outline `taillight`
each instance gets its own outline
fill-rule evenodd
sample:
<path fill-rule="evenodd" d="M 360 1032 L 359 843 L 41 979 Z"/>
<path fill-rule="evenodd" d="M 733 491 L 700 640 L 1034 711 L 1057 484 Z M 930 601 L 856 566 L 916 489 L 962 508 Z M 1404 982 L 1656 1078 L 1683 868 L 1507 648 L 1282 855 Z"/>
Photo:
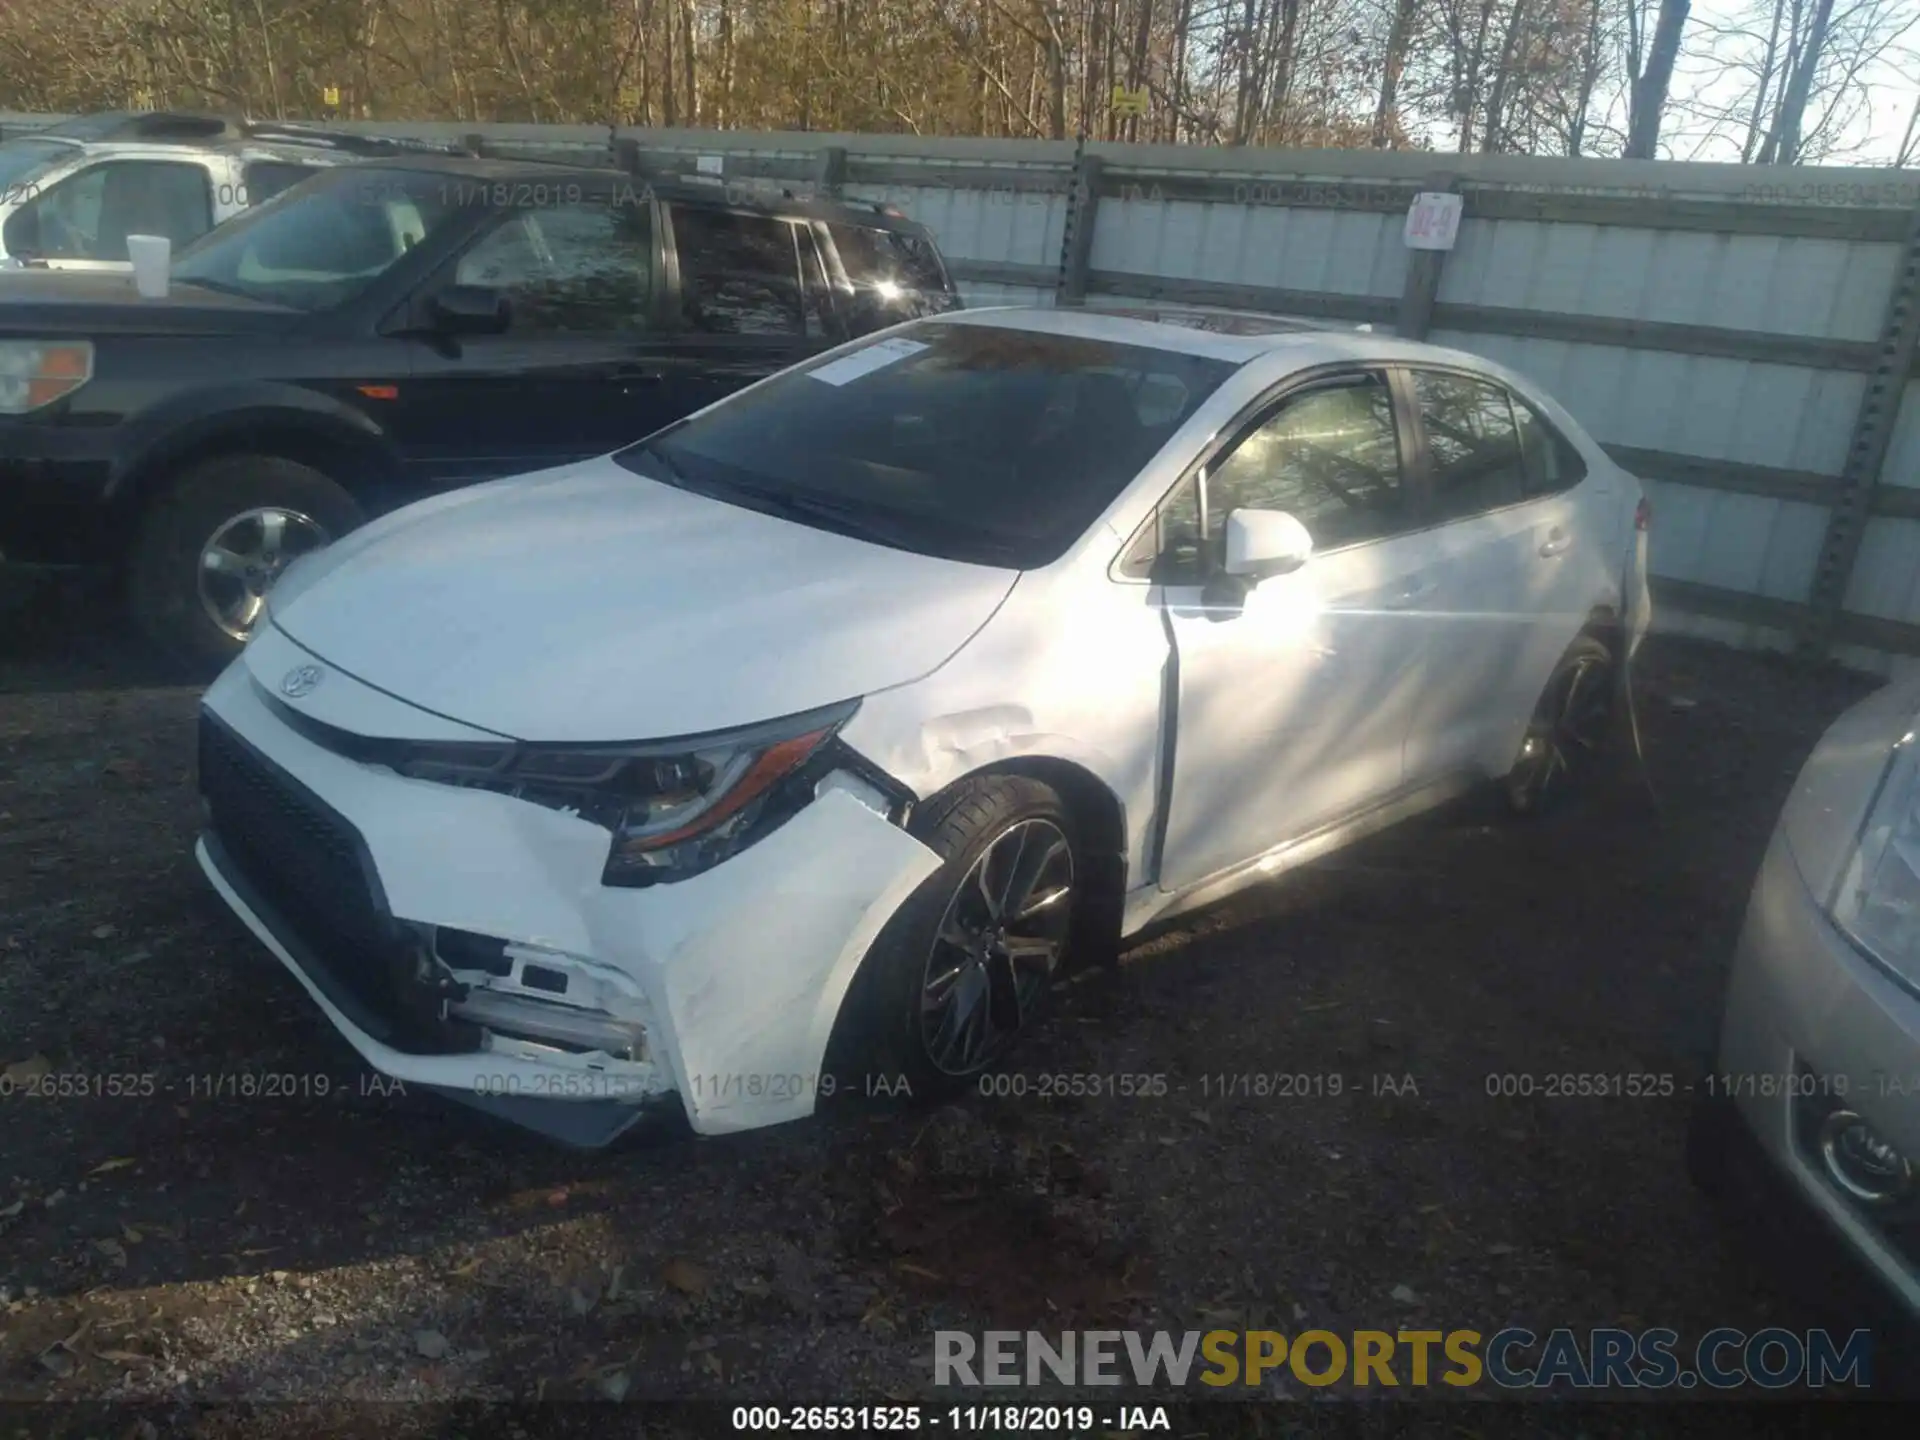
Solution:
<path fill-rule="evenodd" d="M 1635 521 L 1635 529 L 1639 532 L 1646 532 L 1650 531 L 1651 505 L 1649 500 L 1643 497 L 1639 501 L 1636 508 Z"/>

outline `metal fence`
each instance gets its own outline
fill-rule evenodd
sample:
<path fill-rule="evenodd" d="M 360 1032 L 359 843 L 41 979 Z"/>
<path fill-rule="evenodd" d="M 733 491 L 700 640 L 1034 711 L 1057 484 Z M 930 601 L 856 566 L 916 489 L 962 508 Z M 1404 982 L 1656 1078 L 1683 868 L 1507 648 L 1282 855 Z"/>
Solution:
<path fill-rule="evenodd" d="M 1886 674 L 1920 667 L 1920 389 L 1913 376 L 1920 325 L 1920 172 L 1340 151 L 1300 152 L 851 135 L 364 122 L 337 128 L 467 143 L 482 152 L 619 164 L 641 173 L 700 175 L 719 190 L 775 186 L 893 204 L 933 227 L 969 304 L 1075 303 L 1089 296 L 1134 296 L 1245 306 L 1380 326 L 1485 354 L 1539 378 L 1621 462 L 1648 481 L 1656 512 L 1651 560 L 1662 627 L 1839 660 Z M 1465 215 L 1452 252 L 1409 252 L 1400 237 L 1411 197 L 1436 188 L 1462 194 Z M 55 118 L 0 115 L 0 134 L 15 134 Z"/>

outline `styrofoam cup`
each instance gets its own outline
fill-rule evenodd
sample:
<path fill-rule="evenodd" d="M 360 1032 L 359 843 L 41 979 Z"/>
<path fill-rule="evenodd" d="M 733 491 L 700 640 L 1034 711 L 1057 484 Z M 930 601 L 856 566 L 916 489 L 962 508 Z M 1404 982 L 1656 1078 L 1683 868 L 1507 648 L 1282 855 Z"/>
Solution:
<path fill-rule="evenodd" d="M 147 235 L 128 235 L 127 240 L 128 255 L 132 264 L 136 288 L 139 295 L 150 298 L 164 298 L 168 292 L 170 265 L 170 240 L 166 237 Z"/>

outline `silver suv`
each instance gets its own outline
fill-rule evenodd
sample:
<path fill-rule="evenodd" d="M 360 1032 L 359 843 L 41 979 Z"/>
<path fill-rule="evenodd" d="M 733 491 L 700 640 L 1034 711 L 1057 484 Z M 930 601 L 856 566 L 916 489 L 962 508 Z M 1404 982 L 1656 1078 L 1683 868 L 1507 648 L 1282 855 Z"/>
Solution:
<path fill-rule="evenodd" d="M 129 271 L 128 234 L 165 235 L 176 251 L 224 221 L 329 165 L 414 150 L 444 151 L 453 148 L 361 136 L 299 126 L 240 121 L 216 115 L 173 112 L 106 112 L 68 120 L 0 143 L 0 267 L 37 266 L 69 270 Z"/>

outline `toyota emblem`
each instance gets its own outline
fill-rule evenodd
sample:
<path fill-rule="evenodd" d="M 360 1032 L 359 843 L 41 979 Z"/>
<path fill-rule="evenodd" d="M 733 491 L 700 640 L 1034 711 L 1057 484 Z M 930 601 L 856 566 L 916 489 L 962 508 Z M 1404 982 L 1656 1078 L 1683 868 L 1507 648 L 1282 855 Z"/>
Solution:
<path fill-rule="evenodd" d="M 280 683 L 281 692 L 289 698 L 299 699 L 309 694 L 320 684 L 324 673 L 320 667 L 313 665 L 300 665 L 288 671 Z"/>

